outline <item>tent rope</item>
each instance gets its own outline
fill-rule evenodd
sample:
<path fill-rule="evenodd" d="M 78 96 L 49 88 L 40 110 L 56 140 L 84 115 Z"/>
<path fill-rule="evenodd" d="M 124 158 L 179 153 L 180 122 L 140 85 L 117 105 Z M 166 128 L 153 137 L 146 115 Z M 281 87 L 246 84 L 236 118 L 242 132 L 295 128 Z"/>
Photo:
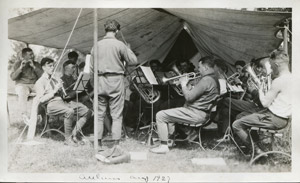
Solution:
<path fill-rule="evenodd" d="M 82 12 L 82 9 L 84 8 L 81 8 L 74 24 L 72 29 L 70 33 L 67 41 L 61 54 L 60 58 L 59 58 L 57 63 L 53 71 L 53 73 L 55 73 L 61 60 L 65 54 L 66 47 L 67 47 L 72 36 L 76 26 L 78 22 L 80 16 Z M 54 74 L 52 74 L 50 80 L 51 81 L 52 77 L 53 79 Z"/>

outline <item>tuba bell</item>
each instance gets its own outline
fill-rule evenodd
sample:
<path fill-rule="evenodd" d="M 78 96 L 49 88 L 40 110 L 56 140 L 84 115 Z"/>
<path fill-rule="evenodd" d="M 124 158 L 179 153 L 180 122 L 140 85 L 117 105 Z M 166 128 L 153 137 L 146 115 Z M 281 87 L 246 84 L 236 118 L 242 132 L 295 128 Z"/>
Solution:
<path fill-rule="evenodd" d="M 132 76 L 132 83 L 133 85 L 136 90 L 144 100 L 146 103 L 150 104 L 154 103 L 160 99 L 161 95 L 160 91 L 157 90 L 150 86 L 150 84 L 146 84 L 145 81 L 141 81 L 142 79 L 140 77 L 136 76 Z"/>
<path fill-rule="evenodd" d="M 263 67 L 265 68 L 266 72 L 266 76 L 261 75 L 259 78 L 256 73 L 254 71 L 250 64 L 248 64 L 245 66 L 245 70 L 249 73 L 250 77 L 247 81 L 248 86 L 251 85 L 255 86 L 255 87 L 258 91 L 262 86 L 262 90 L 265 94 L 271 87 L 271 75 L 272 71 L 271 66 L 269 62 L 269 61 L 263 63 Z"/>

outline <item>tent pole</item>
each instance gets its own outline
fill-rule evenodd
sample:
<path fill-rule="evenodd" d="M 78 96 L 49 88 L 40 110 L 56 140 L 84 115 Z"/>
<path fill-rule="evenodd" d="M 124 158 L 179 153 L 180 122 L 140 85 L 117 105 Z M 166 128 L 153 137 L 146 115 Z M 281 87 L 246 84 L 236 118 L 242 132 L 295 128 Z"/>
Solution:
<path fill-rule="evenodd" d="M 287 28 L 288 30 L 287 25 L 284 25 L 284 36 L 283 34 L 284 40 L 284 45 L 283 45 L 285 53 L 288 54 L 288 48 L 287 35 Z"/>
<path fill-rule="evenodd" d="M 94 113 L 94 145 L 95 155 L 98 151 L 98 112 L 98 72 L 97 55 L 98 55 L 97 51 L 98 31 L 98 23 L 97 18 L 98 20 L 97 13 L 97 8 L 95 8 L 94 11 L 94 44 L 93 51 L 94 57 L 93 55 L 94 64 L 93 62 L 94 68 L 94 101 L 93 105 Z"/>

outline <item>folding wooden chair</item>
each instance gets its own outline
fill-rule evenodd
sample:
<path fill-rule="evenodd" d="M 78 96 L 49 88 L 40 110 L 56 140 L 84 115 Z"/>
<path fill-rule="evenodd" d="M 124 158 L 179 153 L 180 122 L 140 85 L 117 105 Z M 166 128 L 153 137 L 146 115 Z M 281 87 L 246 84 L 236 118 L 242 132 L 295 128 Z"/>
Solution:
<path fill-rule="evenodd" d="M 43 113 L 42 115 L 44 123 L 44 127 L 40 135 L 41 138 L 44 134 L 48 134 L 50 136 L 53 134 L 50 132 L 56 132 L 60 134 L 65 138 L 66 138 L 64 132 L 61 131 L 61 130 L 64 126 L 64 124 L 60 125 L 58 129 L 56 128 L 52 128 L 50 122 L 49 118 L 53 116 L 51 116 L 47 114 L 47 106 L 42 104 L 39 106 L 43 108 Z M 57 117 L 56 115 L 55 117 Z"/>
<path fill-rule="evenodd" d="M 201 135 L 201 131 L 204 127 L 209 126 L 212 122 L 216 114 L 216 107 L 218 103 L 221 99 L 221 98 L 219 95 L 215 97 L 209 107 L 209 113 L 208 118 L 205 122 L 201 123 L 197 123 L 193 124 L 181 122 L 177 123 L 178 124 L 194 128 L 197 128 L 198 134 L 197 136 L 199 141 L 198 142 L 190 140 L 191 139 L 174 139 L 174 141 L 186 141 L 190 143 L 195 143 L 199 145 L 202 150 L 206 150 L 205 149 L 202 144 Z"/>
<path fill-rule="evenodd" d="M 254 162 L 262 157 L 265 157 L 269 155 L 280 155 L 289 159 L 290 161 L 291 157 L 291 147 L 290 149 L 291 141 L 291 134 L 290 136 L 291 130 L 291 120 L 290 118 L 287 125 L 285 128 L 278 130 L 272 130 L 264 128 L 254 127 L 253 127 L 249 130 L 249 134 L 251 142 L 252 148 L 252 154 L 250 162 L 251 166 Z M 268 150 L 265 152 L 255 156 L 255 152 L 254 147 L 255 149 L 253 138 L 253 131 L 257 132 L 259 136 L 261 141 L 267 140 L 269 139 L 270 140 Z M 281 146 L 286 146 L 290 148 L 282 148 L 278 150 L 274 149 L 278 149 L 278 145 Z"/>

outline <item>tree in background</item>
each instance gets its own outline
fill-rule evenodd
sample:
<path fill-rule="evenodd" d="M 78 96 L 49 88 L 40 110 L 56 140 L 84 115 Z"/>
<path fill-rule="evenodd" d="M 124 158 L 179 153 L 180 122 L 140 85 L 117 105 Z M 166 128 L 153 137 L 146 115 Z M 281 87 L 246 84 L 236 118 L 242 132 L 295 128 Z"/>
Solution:
<path fill-rule="evenodd" d="M 21 58 L 21 51 L 23 48 L 30 47 L 33 51 L 35 55 L 35 61 L 41 62 L 39 61 L 44 57 L 50 57 L 56 60 L 58 59 L 61 52 L 60 50 L 54 48 L 50 48 L 42 46 L 34 45 L 27 45 L 26 43 L 18 41 L 12 40 L 10 40 L 11 54 L 9 55 L 8 64 L 8 68 L 10 71 L 12 67 L 15 62 Z M 17 16 L 20 16 L 31 12 L 37 10 L 37 8 L 15 8 L 9 10 L 9 14 L 10 18 Z"/>

